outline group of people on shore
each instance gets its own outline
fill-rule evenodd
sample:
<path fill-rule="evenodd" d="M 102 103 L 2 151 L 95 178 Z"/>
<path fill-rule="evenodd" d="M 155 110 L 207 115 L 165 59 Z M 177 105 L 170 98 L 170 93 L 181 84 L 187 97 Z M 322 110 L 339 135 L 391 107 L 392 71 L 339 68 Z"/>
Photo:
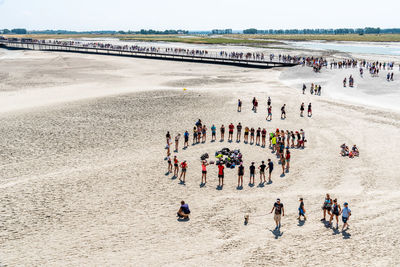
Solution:
<path fill-rule="evenodd" d="M 332 222 L 334 218 L 336 221 L 336 230 L 339 226 L 339 216 L 342 216 L 342 223 L 343 221 L 342 231 L 347 230 L 349 226 L 348 222 L 351 215 L 351 211 L 347 202 L 344 202 L 342 209 L 336 198 L 332 200 L 329 194 L 326 194 L 323 204 L 322 208 L 323 212 L 323 218 L 320 220 L 323 222 L 327 222 L 326 215 L 328 215 L 328 222 L 327 226 L 332 227 Z M 281 198 L 277 198 L 271 209 L 270 214 L 274 213 L 273 214 L 273 218 L 276 226 L 275 231 L 279 230 L 281 227 L 281 220 L 285 215 L 285 211 L 284 206 L 280 199 Z M 179 218 L 188 219 L 190 214 L 190 210 L 188 204 L 182 200 L 177 215 Z M 302 216 L 305 222 L 307 220 L 304 200 L 301 196 L 299 199 L 298 215 L 297 220 L 301 220 Z M 244 217 L 246 226 L 249 222 L 249 217 L 250 217 L 247 213 Z"/>
<path fill-rule="evenodd" d="M 322 88 L 321 85 L 316 85 L 318 84 L 311 83 L 310 88 L 310 94 L 312 95 L 314 95 L 312 94 L 321 96 L 321 92 Z M 303 84 L 302 89 L 303 94 L 305 94 L 305 92 L 307 88 L 305 84 Z"/>
<path fill-rule="evenodd" d="M 353 87 L 354 85 L 354 79 L 352 75 L 350 75 L 348 81 L 349 87 Z M 347 85 L 347 78 L 345 77 L 343 81 L 343 87 L 346 87 Z"/>
<path fill-rule="evenodd" d="M 341 150 L 340 155 L 344 157 L 354 158 L 356 156 L 358 157 L 360 153 L 359 154 L 359 150 L 356 145 L 353 145 L 352 149 L 350 150 L 348 146 L 345 143 L 340 146 Z"/>

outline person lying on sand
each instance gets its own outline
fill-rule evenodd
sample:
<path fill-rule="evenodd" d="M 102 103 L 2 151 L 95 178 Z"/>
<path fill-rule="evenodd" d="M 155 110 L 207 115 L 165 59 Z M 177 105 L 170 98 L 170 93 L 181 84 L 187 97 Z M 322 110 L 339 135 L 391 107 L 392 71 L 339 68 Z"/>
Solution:
<path fill-rule="evenodd" d="M 178 217 L 187 219 L 189 218 L 190 210 L 188 204 L 185 204 L 185 203 L 182 199 L 181 204 L 181 205 L 177 213 L 177 215 Z"/>

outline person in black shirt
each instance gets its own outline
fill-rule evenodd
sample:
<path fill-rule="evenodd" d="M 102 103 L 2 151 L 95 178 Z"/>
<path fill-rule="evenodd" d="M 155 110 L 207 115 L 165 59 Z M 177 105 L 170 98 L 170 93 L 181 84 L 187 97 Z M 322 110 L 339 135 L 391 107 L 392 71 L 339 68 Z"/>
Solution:
<path fill-rule="evenodd" d="M 243 186 L 243 179 L 244 171 L 244 167 L 241 163 L 238 168 L 238 188 L 244 187 Z"/>
<path fill-rule="evenodd" d="M 266 164 L 265 166 L 264 161 L 261 162 L 263 163 L 259 166 L 260 174 L 260 183 L 264 182 L 264 183 L 266 182 L 265 177 L 265 172 Z M 261 179 L 264 178 L 264 181 Z"/>
<path fill-rule="evenodd" d="M 281 119 L 286 119 L 286 111 L 285 110 L 286 104 L 284 104 L 281 108 Z"/>
<path fill-rule="evenodd" d="M 281 226 L 281 216 L 284 216 L 284 210 L 282 202 L 281 204 L 279 197 L 276 202 L 275 202 L 273 207 L 270 213 L 272 213 L 275 209 L 274 217 L 274 221 L 275 219 L 276 226 L 275 230 L 278 230 Z"/>
<path fill-rule="evenodd" d="M 305 209 L 304 205 L 303 198 L 301 198 L 299 199 L 300 203 L 298 210 L 299 210 L 299 215 L 298 220 L 300 220 L 300 217 L 303 216 L 304 218 L 304 220 L 306 220 Z"/>
<path fill-rule="evenodd" d="M 239 122 L 240 123 L 236 126 L 237 132 L 236 142 L 240 142 L 241 137 L 241 133 L 242 127 L 241 123 Z"/>
<path fill-rule="evenodd" d="M 255 173 L 255 169 L 254 162 L 252 162 L 250 168 L 249 167 L 250 171 L 250 184 L 254 184 L 255 183 L 254 181 Z M 252 183 L 252 179 L 253 177 L 253 181 Z"/>
<path fill-rule="evenodd" d="M 271 174 L 273 170 L 273 163 L 270 158 L 269 160 L 268 158 L 268 165 L 267 169 L 269 170 L 269 183 L 272 183 L 271 176 Z"/>

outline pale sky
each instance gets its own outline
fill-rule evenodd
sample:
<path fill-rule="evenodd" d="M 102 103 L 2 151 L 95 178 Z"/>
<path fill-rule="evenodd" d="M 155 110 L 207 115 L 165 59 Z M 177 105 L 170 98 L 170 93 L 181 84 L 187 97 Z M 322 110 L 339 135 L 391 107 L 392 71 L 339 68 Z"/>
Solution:
<path fill-rule="evenodd" d="M 74 30 L 128 30 L 153 29 L 159 30 L 170 29 L 205 30 L 228 28 L 239 30 L 253 27 L 259 29 L 324 28 L 341 28 L 374 27 L 389 28 L 400 27 L 400 23 L 397 17 L 400 9 L 400 0 L 386 0 L 382 1 L 370 0 L 230 0 L 88 0 L 0 0 L 0 29 L 7 28 L 25 28 L 29 30 L 59 29 Z"/>

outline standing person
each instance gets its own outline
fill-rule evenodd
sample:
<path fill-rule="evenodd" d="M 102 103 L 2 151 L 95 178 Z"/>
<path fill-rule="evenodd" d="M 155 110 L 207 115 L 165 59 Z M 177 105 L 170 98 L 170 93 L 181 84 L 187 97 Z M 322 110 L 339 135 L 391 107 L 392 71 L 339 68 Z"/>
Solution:
<path fill-rule="evenodd" d="M 302 87 L 303 94 L 305 94 L 306 86 L 307 85 L 303 84 L 303 89 Z"/>
<path fill-rule="evenodd" d="M 282 202 L 281 204 L 279 197 L 274 204 L 274 205 L 270 213 L 272 213 L 275 209 L 274 219 L 276 226 L 275 230 L 278 230 L 281 226 L 281 216 L 284 216 L 284 208 Z"/>
<path fill-rule="evenodd" d="M 324 201 L 322 209 L 323 209 L 323 215 L 324 217 L 320 220 L 322 221 L 326 221 L 326 213 L 331 216 L 332 199 L 331 199 L 329 194 L 326 194 L 326 197 Z"/>
<path fill-rule="evenodd" d="M 191 145 L 194 145 L 197 141 L 197 129 L 195 126 L 193 129 L 193 144 Z"/>
<path fill-rule="evenodd" d="M 303 149 L 305 146 L 305 140 L 306 142 L 305 137 L 305 131 L 302 129 L 300 129 L 301 139 L 302 137 L 301 141 L 302 139 L 301 146 Z"/>
<path fill-rule="evenodd" d="M 181 174 L 179 180 L 183 183 L 185 183 L 185 179 L 187 167 L 188 166 L 186 162 L 187 161 L 183 161 L 181 164 Z M 182 178 L 183 176 L 183 180 Z"/>
<path fill-rule="evenodd" d="M 224 137 L 225 129 L 224 125 L 222 123 L 221 129 L 220 127 L 221 141 L 224 141 Z"/>
<path fill-rule="evenodd" d="M 244 171 L 244 167 L 242 163 L 241 163 L 238 168 L 238 188 L 242 188 L 243 186 L 243 181 Z"/>
<path fill-rule="evenodd" d="M 202 179 L 201 184 L 206 184 L 207 180 L 206 182 L 207 170 L 207 165 L 210 165 L 205 161 L 206 160 L 202 161 Z"/>
<path fill-rule="evenodd" d="M 240 142 L 241 136 L 242 125 L 241 124 L 240 121 L 236 127 L 237 131 L 236 142 Z"/>
<path fill-rule="evenodd" d="M 167 131 L 166 138 L 166 144 L 169 145 L 169 143 L 171 136 L 169 131 Z"/>
<path fill-rule="evenodd" d="M 312 115 L 312 106 L 310 102 L 308 105 L 308 116 L 311 117 Z"/>
<path fill-rule="evenodd" d="M 254 142 L 254 137 L 255 129 L 252 127 L 250 130 L 250 144 L 253 144 Z"/>
<path fill-rule="evenodd" d="M 285 110 L 286 104 L 284 104 L 281 108 L 281 119 L 286 119 L 286 111 Z"/>
<path fill-rule="evenodd" d="M 268 107 L 271 106 L 271 99 L 272 98 L 268 97 L 267 104 Z"/>
<path fill-rule="evenodd" d="M 242 102 L 239 98 L 238 101 L 238 107 L 237 111 L 240 112 L 241 112 Z"/>
<path fill-rule="evenodd" d="M 202 130 L 202 143 L 205 143 L 206 141 L 206 135 L 207 129 L 206 125 L 203 125 Z"/>
<path fill-rule="evenodd" d="M 229 126 L 229 130 L 228 141 L 232 142 L 233 136 L 233 132 L 235 127 L 234 126 L 232 122 Z"/>
<path fill-rule="evenodd" d="M 256 132 L 256 145 L 260 145 L 260 139 L 261 133 L 261 129 L 259 126 Z"/>
<path fill-rule="evenodd" d="M 174 176 L 177 177 L 179 172 L 179 162 L 176 155 L 175 157 L 174 155 Z"/>
<path fill-rule="evenodd" d="M 345 227 L 347 231 L 348 225 L 349 227 L 348 221 L 351 215 L 351 211 L 348 206 L 348 204 L 346 201 L 344 204 L 344 207 L 342 211 L 342 220 L 344 224 L 343 223 L 342 231 L 344 231 Z"/>
<path fill-rule="evenodd" d="M 168 167 L 168 171 L 167 172 L 168 174 L 172 172 L 172 161 L 170 157 L 170 156 L 167 157 Z"/>
<path fill-rule="evenodd" d="M 300 117 L 303 117 L 303 113 L 305 108 L 304 105 L 304 103 L 302 103 L 300 109 Z"/>
<path fill-rule="evenodd" d="M 265 178 L 265 174 L 266 164 L 265 166 L 264 161 L 261 162 L 263 163 L 259 166 L 260 174 L 260 185 L 263 181 L 265 184 L 266 180 Z"/>
<path fill-rule="evenodd" d="M 286 168 L 287 172 L 289 172 L 290 162 L 291 155 L 289 150 L 287 147 L 286 152 Z"/>
<path fill-rule="evenodd" d="M 252 105 L 253 106 L 252 109 L 254 112 L 255 106 L 256 98 L 254 97 L 253 96 Z"/>
<path fill-rule="evenodd" d="M 284 154 L 283 156 L 283 151 L 280 156 L 280 160 L 282 169 L 282 176 L 286 175 L 285 174 L 286 160 Z"/>
<path fill-rule="evenodd" d="M 257 99 L 254 103 L 254 111 L 256 114 L 257 111 L 258 103 Z"/>
<path fill-rule="evenodd" d="M 178 152 L 179 140 L 181 135 L 179 133 L 175 138 L 175 152 Z"/>
<path fill-rule="evenodd" d="M 184 148 L 187 148 L 188 147 L 189 135 L 188 131 L 185 131 L 184 136 Z"/>
<path fill-rule="evenodd" d="M 265 147 L 266 145 L 266 134 L 267 132 L 265 128 L 263 128 L 262 132 L 261 130 L 262 142 L 262 147 Z"/>
<path fill-rule="evenodd" d="M 168 142 L 166 147 L 167 149 L 167 157 L 169 157 L 171 155 L 170 150 L 170 145 Z"/>
<path fill-rule="evenodd" d="M 339 215 L 340 215 L 342 211 L 340 206 L 341 205 L 337 203 L 337 199 L 336 198 L 333 200 L 332 213 L 330 217 L 329 224 L 330 226 L 335 215 L 336 219 L 336 223 L 337 221 L 336 228 L 338 228 Z"/>
<path fill-rule="evenodd" d="M 219 185 L 217 186 L 222 187 L 223 187 L 224 184 L 223 179 L 224 181 L 224 166 L 222 162 L 218 165 L 218 171 Z"/>
<path fill-rule="evenodd" d="M 272 107 L 270 106 L 268 106 L 268 110 L 267 108 L 268 114 L 266 118 L 267 122 L 269 119 L 271 122 L 272 118 Z"/>
<path fill-rule="evenodd" d="M 271 177 L 272 172 L 274 167 L 273 165 L 273 161 L 272 163 L 271 159 L 268 159 L 268 164 L 267 162 L 268 166 L 267 168 L 269 171 L 269 183 L 270 183 L 272 182 Z"/>
<path fill-rule="evenodd" d="M 215 141 L 216 139 L 216 128 L 214 124 L 213 124 L 211 128 L 212 134 L 212 141 Z"/>
<path fill-rule="evenodd" d="M 250 129 L 248 129 L 250 128 L 246 126 L 245 128 L 244 135 L 244 142 L 247 143 L 248 143 L 248 138 Z"/>
<path fill-rule="evenodd" d="M 254 181 L 255 175 L 255 169 L 254 162 L 252 162 L 250 168 L 249 166 L 250 174 L 250 182 L 248 183 L 253 184 L 256 182 Z M 252 183 L 252 179 L 253 177 L 253 181 Z"/>
<path fill-rule="evenodd" d="M 197 127 L 197 142 L 195 143 L 200 143 L 202 135 L 202 125 L 201 125 Z"/>
<path fill-rule="evenodd" d="M 301 198 L 299 199 L 300 203 L 299 208 L 298 207 L 299 213 L 298 220 L 302 219 L 301 218 L 302 215 L 304 218 L 305 221 L 306 219 L 305 213 L 306 213 L 304 205 L 303 198 Z"/>

